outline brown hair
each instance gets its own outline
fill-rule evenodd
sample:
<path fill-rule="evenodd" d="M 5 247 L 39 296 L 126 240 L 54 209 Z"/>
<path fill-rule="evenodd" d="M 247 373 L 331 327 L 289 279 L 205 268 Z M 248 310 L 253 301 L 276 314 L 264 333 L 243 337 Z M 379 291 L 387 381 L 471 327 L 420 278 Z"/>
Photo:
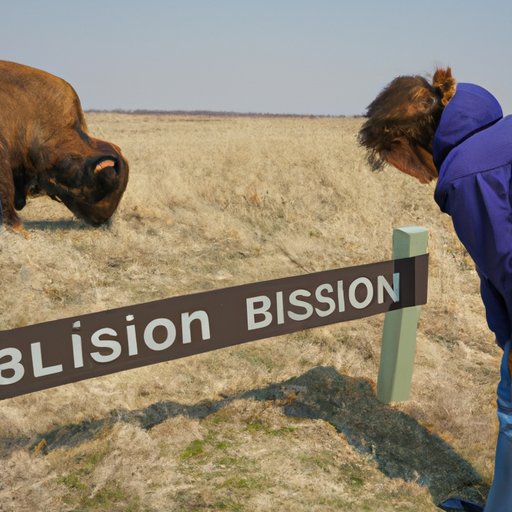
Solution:
<path fill-rule="evenodd" d="M 367 120 L 361 128 L 358 137 L 358 142 L 368 150 L 368 162 L 373 170 L 381 169 L 385 161 L 402 171 L 415 177 L 422 183 L 427 183 L 438 176 L 432 157 L 433 138 L 444 107 L 455 94 L 456 82 L 451 73 L 451 68 L 436 70 L 431 85 L 423 76 L 399 76 L 387 85 L 367 108 Z"/>

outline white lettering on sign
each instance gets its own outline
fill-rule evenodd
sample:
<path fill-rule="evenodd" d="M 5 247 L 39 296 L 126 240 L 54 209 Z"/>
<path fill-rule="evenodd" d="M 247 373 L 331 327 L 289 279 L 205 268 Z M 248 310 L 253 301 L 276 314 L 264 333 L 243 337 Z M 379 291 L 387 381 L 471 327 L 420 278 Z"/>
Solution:
<path fill-rule="evenodd" d="M 315 308 L 316 314 L 321 317 L 327 317 L 335 311 L 336 307 L 336 303 L 333 298 L 323 295 L 324 291 L 331 294 L 333 293 L 333 289 L 332 285 L 327 283 L 328 284 L 323 284 L 317 287 L 315 293 L 315 298 L 319 303 L 329 305 L 326 309 Z"/>
<path fill-rule="evenodd" d="M 131 356 L 138 355 L 138 348 L 136 336 L 136 332 L 135 325 L 126 325 L 127 340 L 128 350 L 128 355 Z M 128 315 L 126 318 L 127 321 L 133 321 L 134 319 L 133 315 Z"/>
<path fill-rule="evenodd" d="M 31 343 L 31 353 L 33 365 L 33 369 L 34 377 L 40 377 L 57 373 L 61 373 L 63 370 L 63 366 L 60 364 L 47 367 L 43 366 L 41 347 L 41 342 Z"/>
<path fill-rule="evenodd" d="M 248 326 L 248 330 L 252 330 L 266 327 L 272 323 L 272 315 L 268 310 L 271 305 L 271 301 L 269 297 L 265 296 L 258 296 L 246 299 Z M 283 318 L 282 313 L 278 311 L 278 318 Z M 264 317 L 262 319 L 256 320 L 256 315 Z M 281 308 L 283 308 L 282 301 L 281 303 Z M 259 307 L 255 305 L 259 303 Z"/>
<path fill-rule="evenodd" d="M 82 368 L 84 365 L 83 358 L 82 339 L 80 335 L 76 334 L 72 334 L 72 341 L 73 359 L 75 368 Z"/>
<path fill-rule="evenodd" d="M 211 338 L 208 314 L 203 310 L 199 310 L 192 313 L 183 313 L 181 316 L 182 338 L 182 342 L 185 344 L 192 342 L 192 338 L 191 327 L 193 321 L 199 321 L 200 323 L 202 340 L 207 340 Z"/>
<path fill-rule="evenodd" d="M 92 359 L 99 363 L 108 363 L 113 361 L 119 357 L 122 351 L 120 343 L 116 340 L 108 339 L 102 339 L 102 335 L 117 336 L 117 332 L 113 329 L 107 328 L 96 330 L 91 337 L 91 342 L 95 347 L 110 350 L 110 354 L 103 354 L 100 352 L 93 352 L 90 354 Z"/>
<path fill-rule="evenodd" d="M 78 321 L 71 326 L 74 331 L 71 335 L 71 350 L 73 368 L 77 369 L 85 367 L 85 358 L 89 357 L 95 362 L 104 364 L 113 362 L 119 358 L 125 350 L 129 356 L 136 356 L 139 352 L 139 347 L 135 325 L 131 323 L 126 325 L 125 335 L 109 327 L 99 329 L 92 333 L 90 339 L 91 345 L 99 350 L 87 354 L 84 350 L 84 343 L 81 335 L 75 331 L 81 327 Z M 18 348 L 10 347 L 0 349 L 0 386 L 14 384 L 24 377 L 26 369 L 31 366 L 34 377 L 38 378 L 60 373 L 66 369 L 62 363 L 49 365 L 44 361 L 43 352 L 44 345 L 39 342 L 32 342 L 30 346 L 30 364 L 23 360 L 23 354 Z M 175 343 L 178 336 L 178 331 L 174 322 L 166 318 L 158 318 L 151 321 L 145 326 L 142 337 L 146 347 L 153 351 L 162 351 L 168 349 Z M 210 321 L 207 313 L 203 309 L 191 312 L 185 312 L 181 314 L 181 342 L 186 345 L 193 342 L 193 327 L 200 335 L 200 340 L 205 341 L 211 339 Z M 126 322 L 135 322 L 134 315 L 126 315 Z"/>
<path fill-rule="evenodd" d="M 368 306 L 371 302 L 373 298 L 373 287 L 372 283 L 369 278 L 364 277 L 360 277 L 352 282 L 349 287 L 349 302 L 354 308 L 359 309 L 363 309 Z M 361 285 L 366 288 L 366 297 L 360 302 L 356 297 L 356 289 Z"/>
<path fill-rule="evenodd" d="M 299 297 L 303 297 L 306 298 L 312 296 L 310 291 L 302 289 L 293 291 L 290 295 L 289 298 L 290 305 L 298 307 L 304 311 L 303 313 L 296 313 L 292 311 L 288 311 L 288 317 L 293 320 L 298 321 L 303 321 L 309 318 L 313 315 L 314 310 L 312 305 L 308 302 L 304 300 L 300 300 Z"/>
<path fill-rule="evenodd" d="M 400 273 L 393 273 L 393 287 L 391 287 L 389 283 L 384 276 L 380 275 L 377 277 L 378 303 L 381 304 L 384 302 L 384 289 L 393 301 L 394 302 L 398 302 L 400 299 L 399 293 L 400 285 Z"/>
<path fill-rule="evenodd" d="M 322 318 L 327 317 L 336 312 L 343 313 L 346 309 L 346 303 L 356 309 L 363 309 L 369 306 L 375 298 L 375 287 L 378 304 L 382 304 L 386 299 L 386 295 L 395 303 L 399 301 L 400 273 L 393 273 L 393 284 L 389 283 L 385 276 L 379 275 L 375 284 L 368 277 L 360 277 L 351 282 L 348 287 L 347 298 L 345 294 L 345 288 L 343 280 L 336 281 L 336 291 L 331 283 L 324 283 L 317 286 L 313 292 L 305 289 L 294 290 L 287 295 L 282 291 L 275 292 L 275 321 L 271 309 L 273 305 L 272 297 L 265 295 L 246 298 L 246 304 L 247 326 L 248 330 L 262 329 L 271 325 L 274 321 L 279 325 L 283 324 L 286 317 L 294 321 L 304 321 L 315 315 Z"/>
<path fill-rule="evenodd" d="M 0 385 L 9 385 L 17 382 L 22 379 L 25 373 L 25 369 L 21 363 L 22 357 L 21 351 L 15 348 L 8 347 L 0 350 L 0 361 L 7 356 L 11 360 L 0 363 Z M 11 375 L 5 376 L 6 373 Z"/>
<path fill-rule="evenodd" d="M 146 327 L 144 331 L 144 341 L 148 348 L 155 351 L 160 351 L 169 348 L 174 342 L 176 338 L 176 329 L 174 324 L 171 320 L 164 318 L 159 318 L 150 322 Z M 165 339 L 160 342 L 157 342 L 154 337 L 154 332 L 157 327 L 164 327 L 167 333 Z"/>

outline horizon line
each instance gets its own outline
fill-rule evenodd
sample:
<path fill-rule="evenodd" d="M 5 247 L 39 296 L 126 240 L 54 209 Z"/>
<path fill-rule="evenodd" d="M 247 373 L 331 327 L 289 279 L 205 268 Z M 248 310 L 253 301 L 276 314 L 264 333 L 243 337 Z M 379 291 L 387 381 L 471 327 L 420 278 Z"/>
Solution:
<path fill-rule="evenodd" d="M 209 110 L 201 110 L 163 109 L 125 109 L 121 108 L 107 109 L 102 109 L 91 108 L 83 110 L 86 113 L 112 113 L 142 115 L 178 115 L 199 116 L 222 117 L 264 117 L 319 118 L 359 118 L 366 117 L 362 114 L 355 114 L 351 115 L 339 114 L 308 114 L 288 113 L 256 112 L 223 111 Z"/>

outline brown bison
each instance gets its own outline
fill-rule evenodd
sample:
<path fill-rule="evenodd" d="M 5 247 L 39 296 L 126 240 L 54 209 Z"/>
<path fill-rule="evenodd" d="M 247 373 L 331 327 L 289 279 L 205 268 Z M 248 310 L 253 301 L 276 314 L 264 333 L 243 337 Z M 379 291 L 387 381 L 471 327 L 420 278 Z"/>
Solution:
<path fill-rule="evenodd" d="M 15 210 L 20 210 L 25 206 L 27 196 L 47 194 L 52 198 L 63 203 L 78 217 L 92 225 L 99 226 L 110 218 L 116 209 L 127 185 L 129 167 L 118 146 L 89 136 L 80 101 L 74 89 L 64 80 L 43 71 L 15 63 L 0 60 L 0 206 L 1 220 L 7 227 L 17 231 L 23 231 L 20 220 Z"/>

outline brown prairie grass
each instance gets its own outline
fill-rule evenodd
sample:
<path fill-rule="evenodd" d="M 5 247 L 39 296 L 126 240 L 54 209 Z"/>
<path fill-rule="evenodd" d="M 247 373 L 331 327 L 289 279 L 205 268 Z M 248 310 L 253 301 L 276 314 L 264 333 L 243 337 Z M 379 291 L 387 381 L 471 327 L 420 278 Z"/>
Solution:
<path fill-rule="evenodd" d="M 130 161 L 131 175 L 126 195 L 110 227 L 91 229 L 75 219 L 63 206 L 44 198 L 31 200 L 22 214 L 30 240 L 0 230 L 0 268 L 3 292 L 0 298 L 0 329 L 4 329 L 182 294 L 308 272 L 390 259 L 392 227 L 421 224 L 430 230 L 430 268 L 429 303 L 422 308 L 411 400 L 402 404 L 382 407 L 374 396 L 383 320 L 381 316 L 312 330 L 56 388 L 3 401 L 0 408 L 0 510 L 131 511 L 227 510 L 232 511 L 434 511 L 436 502 L 453 493 L 478 500 L 491 480 L 495 435 L 494 400 L 499 354 L 486 327 L 474 267 L 453 233 L 449 218 L 441 214 L 432 200 L 433 186 L 422 186 L 391 169 L 375 174 L 369 170 L 355 140 L 360 119 L 213 117 L 88 114 L 91 132 L 119 144 Z"/>

